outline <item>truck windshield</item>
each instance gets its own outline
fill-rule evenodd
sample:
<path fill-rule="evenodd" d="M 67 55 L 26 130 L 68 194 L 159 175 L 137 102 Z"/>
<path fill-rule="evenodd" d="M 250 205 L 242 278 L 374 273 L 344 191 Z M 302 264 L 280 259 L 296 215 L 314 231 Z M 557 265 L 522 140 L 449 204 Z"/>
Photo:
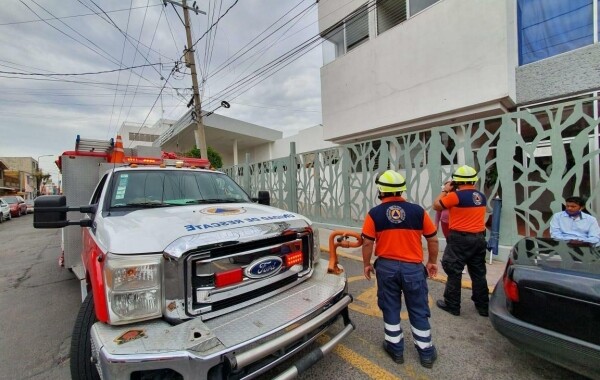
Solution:
<path fill-rule="evenodd" d="M 196 204 L 245 202 L 250 202 L 248 195 L 230 178 L 223 173 L 199 171 L 167 170 L 135 170 L 118 172 L 113 179 L 110 208 L 125 208 L 129 207 L 142 208 L 176 206 Z"/>

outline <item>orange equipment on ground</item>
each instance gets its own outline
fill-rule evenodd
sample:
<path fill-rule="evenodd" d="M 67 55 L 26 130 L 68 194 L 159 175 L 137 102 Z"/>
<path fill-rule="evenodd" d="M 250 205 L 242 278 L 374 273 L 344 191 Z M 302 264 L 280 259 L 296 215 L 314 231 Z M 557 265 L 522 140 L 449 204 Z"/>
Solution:
<path fill-rule="evenodd" d="M 347 248 L 356 248 L 361 247 L 363 242 L 361 234 L 356 232 L 348 231 L 334 231 L 330 234 L 329 241 L 329 256 L 328 273 L 339 274 L 343 272 L 343 269 L 339 265 L 336 251 L 338 247 Z M 351 237 L 356 238 L 356 241 L 351 241 L 347 240 Z"/>

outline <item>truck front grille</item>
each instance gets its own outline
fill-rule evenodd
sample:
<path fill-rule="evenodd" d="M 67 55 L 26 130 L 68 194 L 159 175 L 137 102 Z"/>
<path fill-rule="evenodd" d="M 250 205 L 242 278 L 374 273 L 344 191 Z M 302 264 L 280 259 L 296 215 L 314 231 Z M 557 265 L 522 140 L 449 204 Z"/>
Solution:
<path fill-rule="evenodd" d="M 201 315 L 203 319 L 209 319 L 262 300 L 305 280 L 312 271 L 312 236 L 310 231 L 287 231 L 278 236 L 243 242 L 224 242 L 195 250 L 189 253 L 185 261 L 186 284 L 186 312 L 193 316 Z"/>

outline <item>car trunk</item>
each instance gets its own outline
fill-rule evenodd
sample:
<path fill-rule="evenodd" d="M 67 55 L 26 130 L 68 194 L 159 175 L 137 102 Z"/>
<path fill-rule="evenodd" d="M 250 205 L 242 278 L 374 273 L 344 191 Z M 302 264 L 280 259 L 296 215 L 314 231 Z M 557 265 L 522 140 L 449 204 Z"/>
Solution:
<path fill-rule="evenodd" d="M 600 253 L 596 248 L 584 247 L 570 247 L 566 244 L 548 240 L 539 239 L 535 241 L 525 241 L 521 247 L 517 246 L 513 255 L 515 262 L 511 270 L 513 279 L 517 284 L 519 301 L 512 304 L 511 313 L 517 318 L 540 327 L 594 344 L 600 345 Z"/>

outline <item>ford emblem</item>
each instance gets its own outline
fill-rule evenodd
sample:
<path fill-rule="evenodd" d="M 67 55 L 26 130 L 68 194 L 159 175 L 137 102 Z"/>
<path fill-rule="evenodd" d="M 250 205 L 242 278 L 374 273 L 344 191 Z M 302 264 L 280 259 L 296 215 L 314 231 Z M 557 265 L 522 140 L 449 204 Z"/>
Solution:
<path fill-rule="evenodd" d="M 281 258 L 276 256 L 269 256 L 258 259 L 252 262 L 246 267 L 244 272 L 247 277 L 252 279 L 256 279 L 268 277 L 273 275 L 279 272 L 282 268 L 283 262 Z"/>

